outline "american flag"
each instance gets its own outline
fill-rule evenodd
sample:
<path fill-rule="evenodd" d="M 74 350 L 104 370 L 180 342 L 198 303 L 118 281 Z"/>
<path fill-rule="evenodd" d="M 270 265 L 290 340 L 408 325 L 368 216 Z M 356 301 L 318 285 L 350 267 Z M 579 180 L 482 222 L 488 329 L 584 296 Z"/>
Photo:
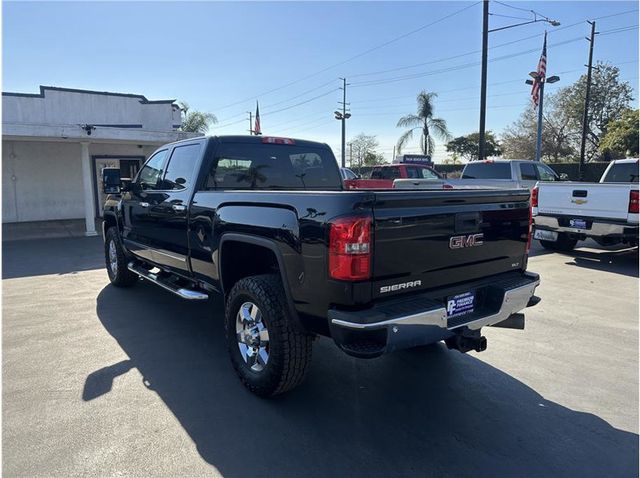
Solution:
<path fill-rule="evenodd" d="M 261 135 L 261 126 L 260 121 L 259 106 L 257 101 L 256 104 L 256 112 L 254 130 L 254 135 Z"/>
<path fill-rule="evenodd" d="M 547 58 L 547 35 L 545 31 L 543 49 L 539 61 L 536 72 L 537 76 L 534 80 L 531 92 L 532 102 L 535 110 L 538 106 L 539 102 L 539 98 L 540 84 L 544 81 L 546 76 Z"/>

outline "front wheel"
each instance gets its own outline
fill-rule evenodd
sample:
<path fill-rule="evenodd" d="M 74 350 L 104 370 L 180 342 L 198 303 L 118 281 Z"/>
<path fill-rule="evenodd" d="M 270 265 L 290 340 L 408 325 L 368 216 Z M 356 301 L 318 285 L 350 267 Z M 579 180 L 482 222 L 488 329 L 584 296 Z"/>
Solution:
<path fill-rule="evenodd" d="M 569 252 L 573 250 L 578 242 L 577 239 L 572 239 L 568 234 L 564 233 L 558 233 L 558 237 L 556 241 L 552 241 L 540 240 L 541 245 L 546 249 L 556 251 Z"/>
<path fill-rule="evenodd" d="M 232 364 L 243 384 L 252 392 L 261 397 L 270 397 L 293 389 L 303 381 L 309 367 L 312 351 L 312 337 L 296 329 L 292 323 L 284 296 L 282 283 L 277 275 L 258 275 L 242 279 L 235 284 L 227 300 L 225 315 L 225 336 Z"/>
<path fill-rule="evenodd" d="M 118 238 L 115 228 L 112 227 L 107 230 L 105 237 L 105 261 L 108 274 L 110 281 L 114 286 L 123 287 L 127 287 L 136 283 L 138 279 L 137 275 L 128 269 L 127 265 L 127 261 L 124 250 L 121 243 Z"/>

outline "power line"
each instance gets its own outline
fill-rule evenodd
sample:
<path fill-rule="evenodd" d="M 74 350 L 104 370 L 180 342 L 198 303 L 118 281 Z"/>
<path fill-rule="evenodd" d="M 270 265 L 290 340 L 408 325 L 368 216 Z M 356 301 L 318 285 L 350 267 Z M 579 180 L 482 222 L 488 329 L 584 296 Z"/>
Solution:
<path fill-rule="evenodd" d="M 480 50 L 474 50 L 468 52 L 420 63 L 371 72 L 354 74 L 348 75 L 353 78 L 364 76 L 370 76 L 422 66 L 437 63 L 443 62 L 454 59 L 479 53 L 482 51 Z M 540 35 L 539 34 L 535 34 L 492 46 L 488 49 L 491 50 L 503 47 L 531 39 L 539 39 Z M 548 33 L 550 34 L 580 25 L 583 25 L 585 21 L 583 20 L 559 28 L 555 28 Z M 629 10 L 595 18 L 596 19 L 601 19 L 614 17 L 630 13 L 639 12 L 636 8 L 635 10 Z"/>
<path fill-rule="evenodd" d="M 458 65 L 431 72 L 413 73 L 418 76 L 397 77 L 398 79 L 384 78 L 360 83 L 359 87 L 370 86 L 374 86 L 391 82 L 400 81 L 427 76 L 434 74 L 444 73 L 474 66 L 479 63 L 474 64 Z M 372 75 L 412 68 L 429 64 L 437 63 L 478 53 L 481 50 L 477 50 L 427 62 L 374 72 L 350 75 L 355 77 Z M 279 105 L 301 97 L 307 94 L 318 90 L 330 84 L 336 80 L 332 80 L 323 84 L 292 97 L 267 106 L 267 108 Z M 493 46 L 489 49 L 499 48 L 530 39 L 539 38 L 537 34 Z M 526 51 L 495 58 L 489 61 L 498 61 L 520 55 L 529 53 L 537 50 L 537 48 Z M 628 10 L 598 17 L 595 19 L 601 19 L 614 17 L 630 13 L 639 12 L 635 9 L 633 10 Z M 323 96 L 322 95 L 283 109 L 264 113 L 263 115 L 275 113 L 299 106 Z M 633 29 L 633 26 L 619 28 L 602 33 L 607 34 L 619 33 Z M 563 27 L 557 28 L 550 32 L 552 33 L 583 24 L 584 20 Z M 242 112 L 224 119 L 226 121 L 246 114 Z M 218 127 L 225 127 L 239 123 L 243 120 L 239 120 L 231 123 L 226 123 Z M 448 17 L 443 17 L 435 22 L 442 21 Z M 452 15 L 459 13 L 465 9 L 455 12 Z M 429 24 L 419 28 L 426 28 Z M 565 43 L 561 43 L 554 45 L 558 46 Z M 404 36 L 412 34 L 411 31 Z M 373 47 L 378 49 L 383 46 Z M 331 92 L 326 92 L 327 96 Z M 470 6 L 465 8 L 470 8 L 474 5 Z M 287 86 L 293 83 L 288 83 Z M 420 29 L 413 32 L 414 33 Z"/>
<path fill-rule="evenodd" d="M 470 62 L 468 63 L 462 64 L 445 68 L 438 70 L 434 70 L 407 75 L 360 82 L 353 85 L 354 88 L 359 87 L 372 86 L 425 77 L 447 72 L 479 66 L 480 62 Z M 494 62 L 512 58 L 534 52 L 539 51 L 539 47 L 527 50 L 518 52 L 493 58 L 488 62 Z M 557 47 L 583 40 L 582 37 L 577 37 L 572 39 L 550 45 L 549 46 Z"/>
<path fill-rule="evenodd" d="M 217 110 L 222 110 L 245 102 L 253 99 L 259 96 L 263 96 L 283 89 L 325 72 L 339 66 L 366 55 L 374 51 L 389 45 L 425 29 L 455 16 L 481 3 L 482 2 L 476 2 L 440 18 L 434 21 L 392 39 L 339 62 L 281 86 L 249 97 L 217 108 Z"/>
<path fill-rule="evenodd" d="M 301 102 L 295 104 L 290 106 L 273 111 L 269 111 L 263 114 L 262 116 L 266 116 L 270 115 L 291 109 L 298 106 L 305 104 L 320 98 L 327 96 L 332 93 L 339 90 L 336 88 L 322 94 Z"/>

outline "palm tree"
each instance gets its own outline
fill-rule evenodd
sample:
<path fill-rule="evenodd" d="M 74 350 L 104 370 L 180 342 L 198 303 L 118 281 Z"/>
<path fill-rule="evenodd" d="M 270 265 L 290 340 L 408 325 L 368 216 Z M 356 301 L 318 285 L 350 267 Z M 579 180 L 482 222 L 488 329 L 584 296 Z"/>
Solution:
<path fill-rule="evenodd" d="M 188 103 L 184 102 L 179 102 L 178 105 L 183 115 L 183 119 L 181 127 L 181 131 L 192 132 L 202 134 L 206 134 L 211 124 L 217 123 L 217 119 L 214 114 L 197 111 L 190 111 L 190 107 Z"/>
<path fill-rule="evenodd" d="M 433 118 L 434 106 L 433 101 L 437 94 L 435 93 L 429 93 L 423 90 L 417 95 L 417 114 L 406 115 L 399 119 L 396 127 L 409 127 L 411 128 L 402 134 L 397 143 L 398 154 L 401 154 L 401 150 L 412 137 L 415 129 L 422 129 L 421 134 L 420 143 L 423 154 L 428 155 L 432 155 L 434 151 L 435 143 L 431 133 L 432 132 L 441 139 L 448 140 L 451 136 L 447 128 L 446 121 L 441 118 Z"/>

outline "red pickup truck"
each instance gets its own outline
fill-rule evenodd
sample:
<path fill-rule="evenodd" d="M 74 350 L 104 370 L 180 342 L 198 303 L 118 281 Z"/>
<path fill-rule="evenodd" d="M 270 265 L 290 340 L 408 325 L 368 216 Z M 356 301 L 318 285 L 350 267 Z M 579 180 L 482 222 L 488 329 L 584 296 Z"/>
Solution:
<path fill-rule="evenodd" d="M 371 171 L 369 178 L 365 179 L 348 179 L 343 181 L 347 189 L 392 189 L 394 180 L 397 179 L 431 179 L 437 187 L 444 187 L 445 183 L 443 177 L 433 169 L 425 165 L 399 163 L 401 164 L 388 164 L 375 166 Z"/>

